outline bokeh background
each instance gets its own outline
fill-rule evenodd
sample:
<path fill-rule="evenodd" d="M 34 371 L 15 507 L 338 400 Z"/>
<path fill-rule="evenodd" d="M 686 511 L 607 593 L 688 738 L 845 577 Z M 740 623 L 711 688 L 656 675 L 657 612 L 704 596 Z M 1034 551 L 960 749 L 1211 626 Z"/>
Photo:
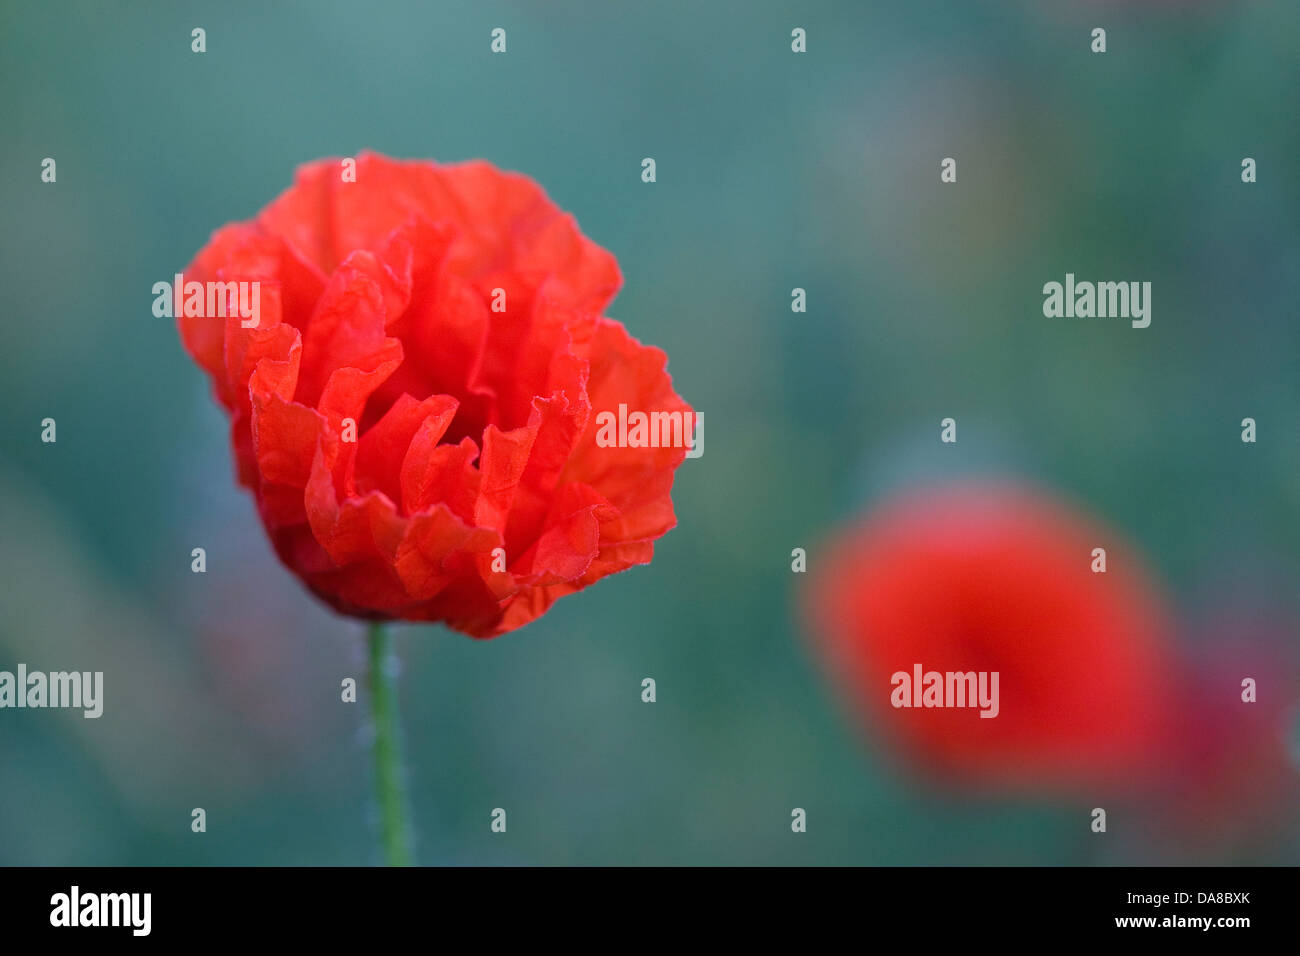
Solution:
<path fill-rule="evenodd" d="M 340 679 L 364 676 L 360 626 L 326 612 L 275 562 L 249 497 L 235 485 L 225 422 L 169 321 L 151 316 L 151 284 L 172 278 L 221 223 L 248 217 L 288 185 L 298 162 L 370 148 L 396 156 L 487 160 L 534 176 L 622 266 L 626 284 L 610 313 L 668 354 L 677 390 L 709 418 L 704 458 L 683 464 L 674 492 L 680 526 L 657 545 L 655 561 L 565 599 L 529 628 L 483 643 L 426 626 L 400 629 L 402 707 L 420 862 L 554 864 L 1300 863 L 1296 815 L 1228 840 L 1217 825 L 1158 840 L 1134 816 L 1101 839 L 1088 831 L 1088 797 L 977 799 L 914 779 L 850 718 L 811 649 L 790 549 L 816 550 L 838 523 L 916 481 L 989 473 L 1028 477 L 1085 504 L 1138 543 L 1175 602 L 1189 643 L 1230 639 L 1204 622 L 1249 620 L 1292 646 L 1300 564 L 1300 125 L 1300 4 L 1277 2 L 514 3 L 5 3 L 0 11 L 0 281 L 6 318 L 0 325 L 0 668 L 104 670 L 107 705 L 99 721 L 68 711 L 0 711 L 0 864 L 345 864 L 377 862 L 363 706 L 340 703 Z M 1041 286 L 1065 275 L 1153 282 L 1153 324 L 1043 318 Z M 938 443 L 940 418 L 959 420 L 958 445 Z M 939 184 L 940 159 L 958 158 L 958 184 Z M 1108 53 L 1089 52 L 1091 27 L 1108 29 Z M 808 809 L 808 833 L 790 833 L 791 807 Z M 492 808 L 508 809 L 508 834 L 489 832 Z M 1258 444 L 1239 442 L 1244 416 L 1259 421 Z M 489 31 L 507 29 L 508 53 L 489 53 Z M 793 27 L 808 30 L 808 53 L 790 53 Z M 207 809 L 208 833 L 190 832 L 192 807 Z M 807 289 L 808 313 L 791 313 L 791 288 Z M 194 546 L 207 548 L 207 574 L 190 573 Z M 1258 160 L 1258 183 L 1240 182 L 1244 156 Z M 640 702 L 644 676 L 657 679 L 658 703 Z M 44 417 L 57 419 L 57 444 L 39 441 Z M 39 181 L 45 156 L 57 159 L 57 184 Z M 644 156 L 657 159 L 658 182 L 640 182 Z M 207 53 L 190 52 L 194 26 L 207 30 Z"/>

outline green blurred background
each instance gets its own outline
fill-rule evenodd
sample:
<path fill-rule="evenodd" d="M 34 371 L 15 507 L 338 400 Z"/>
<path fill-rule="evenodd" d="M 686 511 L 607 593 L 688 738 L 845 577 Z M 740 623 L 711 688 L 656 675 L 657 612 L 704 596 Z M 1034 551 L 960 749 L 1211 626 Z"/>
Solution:
<path fill-rule="evenodd" d="M 364 675 L 360 626 L 327 613 L 275 562 L 248 495 L 235 486 L 225 422 L 169 320 L 153 318 L 151 285 L 182 269 L 217 226 L 250 216 L 288 185 L 299 162 L 371 148 L 398 157 L 485 158 L 535 177 L 622 266 L 626 282 L 610 313 L 669 354 L 677 390 L 709 418 L 705 457 L 683 464 L 673 493 L 680 525 L 657 546 L 655 561 L 564 600 L 527 629 L 484 643 L 423 626 L 400 629 L 402 706 L 421 863 L 579 864 L 1300 862 L 1300 832 L 1293 817 L 1254 841 L 1157 841 L 1131 821 L 1101 840 L 1088 831 L 1087 800 L 977 801 L 935 791 L 898 769 L 847 716 L 809 650 L 790 549 L 816 550 L 837 523 L 913 480 L 992 472 L 1032 477 L 1085 504 L 1136 539 L 1190 622 L 1222 603 L 1283 619 L 1300 577 L 1299 315 L 1300 261 L 1300 4 L 1278 2 L 496 3 L 6 3 L 0 13 L 0 279 L 6 316 L 0 327 L 0 668 L 104 670 L 105 716 L 32 710 L 0 712 L 0 864 L 344 864 L 377 862 L 363 706 L 340 703 L 339 680 Z M 1041 286 L 1065 275 L 1153 282 L 1153 324 L 1043 318 Z M 939 445 L 939 419 L 958 419 L 959 444 Z M 940 159 L 958 159 L 958 184 L 939 184 Z M 1091 27 L 1108 29 L 1108 53 L 1089 53 Z M 808 833 L 790 833 L 790 808 L 808 809 Z M 207 574 L 190 573 L 190 548 L 207 548 Z M 1258 444 L 1239 442 L 1244 416 L 1259 421 Z M 507 808 L 508 834 L 489 832 L 492 808 Z M 190 832 L 191 807 L 207 809 L 208 833 Z M 507 54 L 489 53 L 489 32 L 507 29 Z M 807 289 L 808 313 L 791 313 L 791 288 Z M 808 53 L 790 52 L 793 27 L 808 30 Z M 1258 160 L 1258 183 L 1240 182 L 1244 156 Z M 658 183 L 640 182 L 644 156 L 657 159 Z M 640 702 L 644 676 L 657 679 L 658 703 Z M 39 441 L 44 417 L 57 419 L 57 444 Z M 57 159 L 57 184 L 39 181 L 45 156 Z M 190 52 L 194 26 L 207 30 L 207 53 Z"/>

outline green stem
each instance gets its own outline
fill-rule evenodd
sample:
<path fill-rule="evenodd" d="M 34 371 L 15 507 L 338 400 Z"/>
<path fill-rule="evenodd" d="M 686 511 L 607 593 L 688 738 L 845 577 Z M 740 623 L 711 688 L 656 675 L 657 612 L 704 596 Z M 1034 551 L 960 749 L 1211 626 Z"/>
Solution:
<path fill-rule="evenodd" d="M 373 622 L 368 628 L 371 716 L 374 728 L 374 756 L 376 780 L 376 794 L 379 808 L 381 837 L 385 862 L 390 866 L 410 866 L 412 862 L 408 803 L 403 775 L 400 732 L 394 662 L 391 653 L 391 637 L 383 622 Z"/>

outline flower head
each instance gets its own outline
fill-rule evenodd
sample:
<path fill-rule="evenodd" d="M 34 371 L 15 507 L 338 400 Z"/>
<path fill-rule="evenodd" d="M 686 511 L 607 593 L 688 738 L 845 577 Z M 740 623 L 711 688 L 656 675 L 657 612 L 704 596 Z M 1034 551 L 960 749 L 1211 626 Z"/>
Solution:
<path fill-rule="evenodd" d="M 1168 613 L 1143 569 L 1110 530 L 1041 493 L 1012 485 L 971 484 L 914 493 L 886 505 L 840 537 L 822 558 L 811 602 L 827 657 L 853 704 L 876 723 L 904 756 L 934 775 L 978 786 L 1036 789 L 1140 782 L 1166 752 L 1174 658 L 1170 653 Z M 928 674 L 997 674 L 998 701 L 987 716 L 939 697 L 937 706 L 897 696 L 894 675 L 914 675 L 917 666 Z M 1098 571 L 1096 548 L 1105 549 L 1105 572 Z"/>
<path fill-rule="evenodd" d="M 338 159 L 302 166 L 293 186 L 252 220 L 222 227 L 199 253 L 184 277 L 201 283 L 259 283 L 257 319 L 177 313 L 182 343 L 210 378 L 217 398 L 229 412 L 239 480 L 255 494 L 261 517 L 280 558 L 310 589 L 340 612 L 361 617 L 440 621 L 475 637 L 489 637 L 517 628 L 544 613 L 555 600 L 610 574 L 650 560 L 654 541 L 676 524 L 669 492 L 682 447 L 598 447 L 596 415 L 619 406 L 686 414 L 690 409 L 673 390 L 664 353 L 633 340 L 621 324 L 602 315 L 622 282 L 614 257 L 587 239 L 532 179 L 479 162 L 452 165 L 393 160 L 370 152 L 357 157 L 353 182 Z"/>

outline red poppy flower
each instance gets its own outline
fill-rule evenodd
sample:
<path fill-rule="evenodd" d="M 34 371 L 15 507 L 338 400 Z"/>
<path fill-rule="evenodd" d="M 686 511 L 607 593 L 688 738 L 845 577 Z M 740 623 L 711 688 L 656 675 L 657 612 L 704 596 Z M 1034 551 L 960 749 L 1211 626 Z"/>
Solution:
<path fill-rule="evenodd" d="M 1300 631 L 1291 609 L 1266 598 L 1243 603 L 1223 590 L 1198 608 L 1179 702 L 1180 732 L 1176 739 L 1176 758 L 1161 805 L 1161 821 L 1183 849 L 1269 839 L 1295 810 L 1300 789 L 1290 738 L 1300 714 L 1300 672 L 1296 636 Z M 1251 678 L 1249 690 L 1242 681 Z"/>
<path fill-rule="evenodd" d="M 225 319 L 177 313 L 183 345 L 210 376 L 218 399 L 230 412 L 239 480 L 255 493 L 262 520 L 281 559 L 308 587 L 340 612 L 365 618 L 440 621 L 473 636 L 490 638 L 541 616 L 556 599 L 652 557 L 653 542 L 676 524 L 669 492 L 681 447 L 598 447 L 596 414 L 619 407 L 688 414 L 665 369 L 666 355 L 631 338 L 621 324 L 601 315 L 622 282 L 614 257 L 584 237 L 532 179 L 479 162 L 445 165 L 364 154 L 356 158 L 355 181 L 345 181 L 340 160 L 322 160 L 300 168 L 294 185 L 252 220 L 218 229 L 185 273 L 186 282 L 259 282 L 260 314 L 253 324 L 237 313 Z"/>
<path fill-rule="evenodd" d="M 1166 612 L 1144 573 L 1111 532 L 1039 493 L 996 485 L 971 485 L 914 494 L 888 505 L 842 537 L 822 558 L 811 601 L 831 665 L 854 703 L 884 729 L 903 754 L 932 773 L 976 785 L 1045 788 L 1083 783 L 1136 782 L 1162 754 L 1167 738 L 1171 675 Z M 988 707 L 960 698 L 986 685 L 946 675 L 987 674 Z M 1106 573 L 1093 572 L 1093 548 L 1106 549 Z M 944 678 L 938 693 L 926 700 L 921 688 L 935 688 L 931 672 Z M 913 687 L 919 666 L 921 687 Z"/>

